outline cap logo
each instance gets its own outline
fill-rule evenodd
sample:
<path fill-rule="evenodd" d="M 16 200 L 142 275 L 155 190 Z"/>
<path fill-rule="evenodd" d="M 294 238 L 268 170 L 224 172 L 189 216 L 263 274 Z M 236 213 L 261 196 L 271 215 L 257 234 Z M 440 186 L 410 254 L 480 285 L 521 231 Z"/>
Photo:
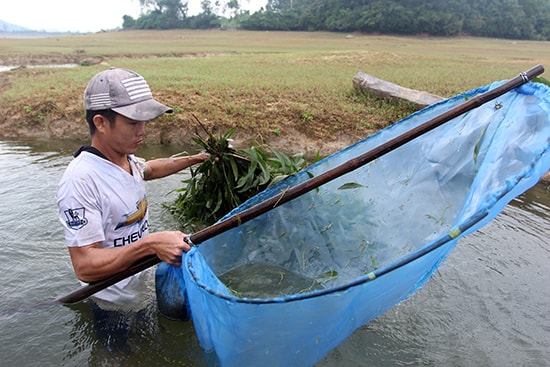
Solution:
<path fill-rule="evenodd" d="M 146 97 L 152 98 L 152 93 L 147 83 L 142 76 L 137 76 L 139 77 L 134 77 L 122 80 L 122 84 L 125 88 L 129 96 L 130 100 L 134 100 L 139 99 Z"/>
<path fill-rule="evenodd" d="M 147 83 L 143 77 L 139 76 L 135 76 L 120 81 L 129 99 L 128 99 L 126 104 L 130 104 L 131 102 L 153 98 L 152 93 Z M 90 104 L 89 109 L 95 109 L 112 108 L 120 106 L 121 102 L 113 98 L 119 98 L 124 96 L 112 96 L 110 91 L 107 92 L 98 93 L 89 95 L 89 102 Z M 122 98 L 123 101 L 126 98 Z"/>
<path fill-rule="evenodd" d="M 109 106 L 113 104 L 112 103 L 109 93 L 100 93 L 96 94 L 90 95 L 90 109 L 97 109 L 105 106 Z"/>

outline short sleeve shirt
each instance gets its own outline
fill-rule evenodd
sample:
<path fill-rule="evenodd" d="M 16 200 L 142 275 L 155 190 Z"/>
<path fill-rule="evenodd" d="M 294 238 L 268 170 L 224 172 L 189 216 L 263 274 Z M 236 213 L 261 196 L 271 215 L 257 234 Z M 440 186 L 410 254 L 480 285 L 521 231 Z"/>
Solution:
<path fill-rule="evenodd" d="M 57 196 L 59 219 L 63 225 L 66 242 L 69 247 L 84 246 L 99 242 L 102 248 L 125 246 L 130 245 L 148 234 L 148 205 L 143 177 L 144 161 L 130 155 L 129 160 L 132 173 L 131 175 L 120 167 L 106 159 L 84 150 L 70 163 L 58 185 Z M 137 288 L 143 288 L 140 279 L 143 275 L 137 274 L 95 294 L 96 298 L 117 304 L 124 304 L 135 301 Z"/>

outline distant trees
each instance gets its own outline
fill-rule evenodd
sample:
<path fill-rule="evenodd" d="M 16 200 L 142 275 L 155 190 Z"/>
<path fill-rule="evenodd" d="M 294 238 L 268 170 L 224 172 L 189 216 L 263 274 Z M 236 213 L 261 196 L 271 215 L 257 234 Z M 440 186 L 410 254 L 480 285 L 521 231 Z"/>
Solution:
<path fill-rule="evenodd" d="M 140 4 L 144 13 L 137 19 L 134 19 L 126 14 L 123 18 L 123 29 L 162 29 L 185 28 L 186 26 L 185 21 L 188 9 L 187 8 L 187 2 L 183 3 L 181 0 L 140 0 Z"/>
<path fill-rule="evenodd" d="M 201 0 L 201 13 L 194 16 L 188 16 L 188 4 L 187 0 L 140 0 L 140 4 L 142 9 L 142 14 L 136 19 L 127 15 L 123 15 L 123 29 L 173 29 L 184 28 L 201 29 L 218 28 L 221 24 L 221 17 L 216 14 L 214 8 L 219 6 L 218 0 L 214 4 L 209 0 Z M 238 7 L 238 0 L 233 0 L 236 4 L 231 4 Z"/>
<path fill-rule="evenodd" d="M 221 24 L 220 21 L 220 17 L 215 14 L 213 6 L 211 0 L 201 0 L 201 11 L 198 15 L 191 18 L 189 23 L 191 28 L 196 29 L 204 29 L 219 28 Z M 214 5 L 219 6 L 217 1 Z"/>
<path fill-rule="evenodd" d="M 438 36 L 450 36 L 465 35 L 517 39 L 550 40 L 550 1 L 546 0 L 267 0 L 266 6 L 259 11 L 251 14 L 247 11 L 241 11 L 242 0 L 229 0 L 221 1 L 201 0 L 201 14 L 191 16 L 187 15 L 187 0 L 140 0 L 144 14 L 137 19 L 127 16 L 123 18 L 123 29 L 213 28 L 228 26 L 236 28 L 252 30 L 317 31 L 355 32 L 411 35 L 424 34 Z"/>

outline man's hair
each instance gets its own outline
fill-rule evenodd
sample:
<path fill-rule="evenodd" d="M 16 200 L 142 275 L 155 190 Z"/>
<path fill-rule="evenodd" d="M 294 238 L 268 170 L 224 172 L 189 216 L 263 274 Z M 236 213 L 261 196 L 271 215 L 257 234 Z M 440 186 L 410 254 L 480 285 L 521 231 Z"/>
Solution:
<path fill-rule="evenodd" d="M 86 110 L 86 121 L 88 122 L 90 131 L 90 134 L 92 137 L 95 133 L 96 129 L 95 125 L 93 121 L 94 116 L 99 114 L 103 116 L 110 122 L 111 126 L 114 124 L 117 113 L 114 111 L 110 109 L 105 109 L 107 110 Z"/>

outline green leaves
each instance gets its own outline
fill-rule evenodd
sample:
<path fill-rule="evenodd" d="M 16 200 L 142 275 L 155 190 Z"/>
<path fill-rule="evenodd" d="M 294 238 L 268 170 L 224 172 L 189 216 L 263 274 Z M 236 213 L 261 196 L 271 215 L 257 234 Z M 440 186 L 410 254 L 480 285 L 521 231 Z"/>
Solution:
<path fill-rule="evenodd" d="M 360 188 L 366 188 L 367 186 L 357 183 L 353 182 L 349 182 L 344 184 L 339 187 L 338 186 L 338 190 L 342 190 Z"/>
<path fill-rule="evenodd" d="M 233 149 L 230 144 L 230 138 L 236 129 L 229 130 L 226 134 L 216 137 L 210 132 L 197 120 L 208 135 L 207 139 L 197 136 L 192 139 L 195 143 L 211 154 L 211 158 L 205 161 L 195 169 L 191 169 L 191 178 L 182 182 L 186 185 L 176 191 L 180 193 L 173 203 L 167 206 L 170 211 L 180 222 L 183 227 L 199 222 L 205 225 L 211 224 L 251 197 L 307 166 L 307 162 L 302 155 L 289 156 L 269 146 L 267 151 L 257 146 L 253 146 L 247 149 Z"/>
<path fill-rule="evenodd" d="M 544 84 L 548 86 L 550 86 L 550 80 L 544 78 L 539 76 L 540 77 L 536 77 L 531 81 Z"/>

